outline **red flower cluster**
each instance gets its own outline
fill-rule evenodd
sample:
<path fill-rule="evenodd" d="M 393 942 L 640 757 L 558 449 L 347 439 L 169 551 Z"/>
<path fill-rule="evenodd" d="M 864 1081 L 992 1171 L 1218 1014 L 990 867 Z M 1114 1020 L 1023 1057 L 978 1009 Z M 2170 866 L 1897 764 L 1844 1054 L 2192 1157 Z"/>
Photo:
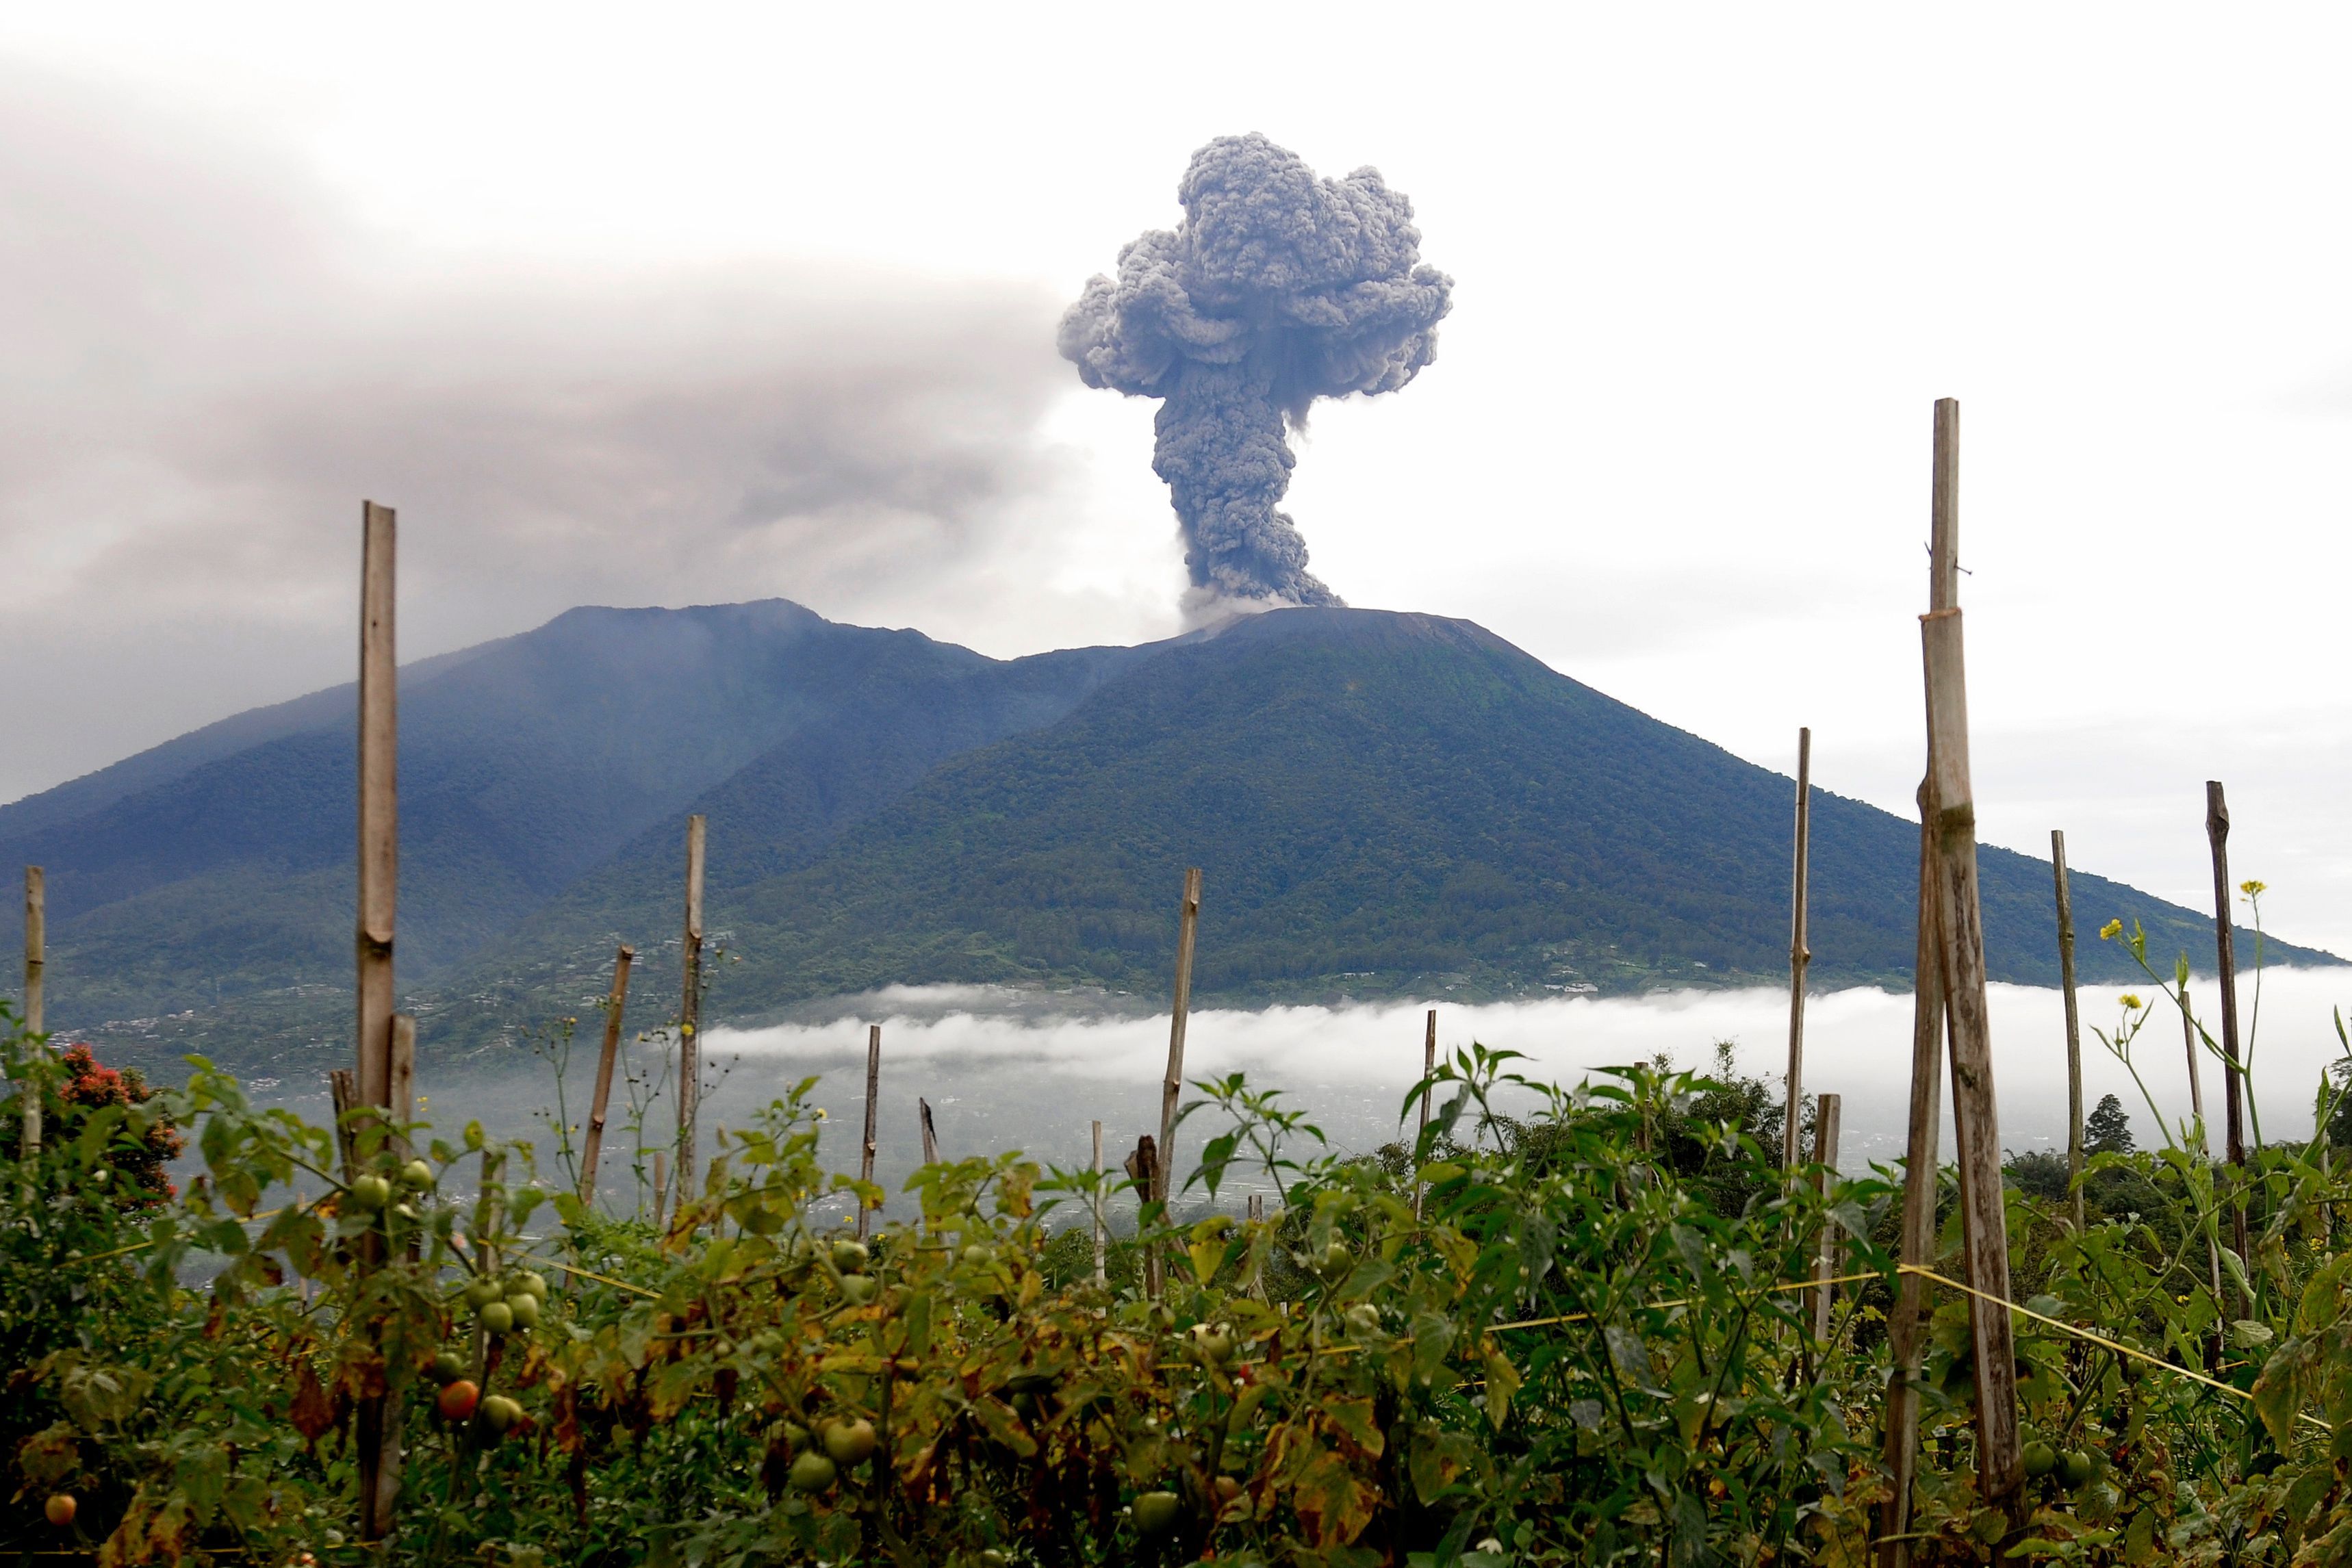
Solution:
<path fill-rule="evenodd" d="M 77 1135 L 89 1114 L 108 1106 L 130 1107 L 144 1103 L 155 1093 L 138 1069 L 120 1070 L 100 1064 L 86 1042 L 66 1046 L 60 1060 L 67 1071 L 57 1134 L 59 1141 Z M 186 1140 L 177 1128 L 165 1121 L 149 1127 L 136 1148 L 120 1142 L 110 1157 L 110 1165 L 127 1180 L 126 1200 L 142 1206 L 177 1195 L 165 1173 L 168 1164 L 182 1153 Z"/>

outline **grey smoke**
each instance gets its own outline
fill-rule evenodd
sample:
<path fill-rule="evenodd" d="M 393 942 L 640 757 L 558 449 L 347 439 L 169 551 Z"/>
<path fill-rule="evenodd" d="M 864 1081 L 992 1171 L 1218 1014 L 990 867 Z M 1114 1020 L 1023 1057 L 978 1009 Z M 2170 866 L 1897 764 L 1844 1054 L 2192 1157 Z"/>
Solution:
<path fill-rule="evenodd" d="M 782 260 L 635 268 L 436 252 L 366 226 L 305 161 L 237 124 L 0 60 L 0 511 L 8 622 L 0 659 L 0 800 L 51 784 L 240 708 L 349 679 L 353 525 L 363 495 L 400 507 L 403 653 L 418 656 L 520 631 L 579 603 L 709 602 L 782 594 L 855 620 L 958 601 L 1003 548 L 1078 521 L 1059 508 L 1060 462 L 1040 424 L 1067 382 L 1045 339 L 1060 302 L 1045 288 Z"/>
<path fill-rule="evenodd" d="M 1338 180 L 1319 178 L 1295 154 L 1254 133 L 1214 140 L 1195 153 L 1178 189 L 1185 217 L 1174 231 L 1150 230 L 1121 249 L 1117 278 L 1097 275 L 1061 319 L 1058 346 L 1089 386 L 1160 399 L 1153 468 L 1170 486 L 1193 585 L 1220 598 L 1334 605 L 1339 599 L 1308 570 L 1305 542 L 1280 503 L 1296 461 L 1286 436 L 1318 398 L 1396 392 L 1433 359 L 1436 324 L 1449 310 L 1452 279 L 1422 261 L 1411 203 L 1368 166 Z"/>

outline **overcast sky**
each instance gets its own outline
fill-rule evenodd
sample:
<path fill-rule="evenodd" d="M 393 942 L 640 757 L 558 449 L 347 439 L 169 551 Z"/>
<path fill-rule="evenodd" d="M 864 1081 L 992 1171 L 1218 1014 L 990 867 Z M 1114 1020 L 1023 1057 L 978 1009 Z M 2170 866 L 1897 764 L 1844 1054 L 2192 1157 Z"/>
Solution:
<path fill-rule="evenodd" d="M 1058 310 L 1140 229 L 1174 223 L 1176 177 L 1209 136 L 1260 129 L 1331 174 L 1372 163 L 1417 204 L 1426 257 L 1457 280 L 1434 365 L 1400 395 L 1318 408 L 1288 501 L 1321 577 L 1354 604 L 1472 617 L 1574 676 L 1776 768 L 1811 724 L 1819 783 L 1906 812 L 1921 759 L 1917 667 L 1931 400 L 1961 398 L 1973 753 L 1984 835 L 2038 853 L 2063 825 L 2076 863 L 2203 904 L 2202 779 L 2229 781 L 2238 873 L 2266 879 L 2276 929 L 2352 954 L 2352 693 L 2347 686 L 2352 406 L 2352 97 L 2341 89 L 2352 16 L 2337 8 L 1643 7 L 1493 9 L 1148 8 L 672 8 L 16 7 L 0 15 L 0 526 L 8 616 L 0 653 L 0 800 L 39 789 L 227 713 L 350 678 L 358 500 L 401 508 L 404 655 L 419 656 L 529 628 L 574 602 L 682 603 L 784 594 L 841 620 L 916 627 L 1001 655 L 1175 632 L 1182 572 L 1164 491 L 1150 471 L 1151 405 L 1084 390 L 1052 349 Z"/>

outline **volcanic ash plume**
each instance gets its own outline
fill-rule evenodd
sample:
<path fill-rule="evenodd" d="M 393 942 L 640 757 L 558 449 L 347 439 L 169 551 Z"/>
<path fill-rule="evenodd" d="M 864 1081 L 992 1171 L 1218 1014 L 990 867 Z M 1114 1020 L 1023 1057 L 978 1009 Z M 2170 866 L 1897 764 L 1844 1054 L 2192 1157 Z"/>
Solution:
<path fill-rule="evenodd" d="M 1185 217 L 1174 231 L 1150 230 L 1121 250 L 1117 279 L 1097 275 L 1060 322 L 1058 346 L 1089 386 L 1160 399 L 1153 469 L 1170 486 L 1193 585 L 1216 598 L 1307 605 L 1341 602 L 1307 568 L 1304 539 L 1279 507 L 1295 461 L 1286 436 L 1318 398 L 1395 392 L 1433 359 L 1436 324 L 1448 311 L 1452 279 L 1420 261 L 1411 203 L 1367 166 L 1339 180 L 1319 179 L 1295 155 L 1255 133 L 1217 139 L 1195 154 L 1178 189 Z"/>

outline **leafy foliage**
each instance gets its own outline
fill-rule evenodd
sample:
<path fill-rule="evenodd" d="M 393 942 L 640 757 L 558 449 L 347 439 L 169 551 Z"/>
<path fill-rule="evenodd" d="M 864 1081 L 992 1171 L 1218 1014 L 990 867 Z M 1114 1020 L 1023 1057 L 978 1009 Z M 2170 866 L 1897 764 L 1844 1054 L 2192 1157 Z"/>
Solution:
<path fill-rule="evenodd" d="M 6 1545 L 46 1549 L 87 1539 L 112 1563 L 258 1559 L 356 1563 L 357 1412 L 382 1399 L 405 1438 L 393 1554 L 404 1563 L 1054 1564 L 1179 1563 L 1428 1565 L 1866 1562 L 1878 1521 L 1890 1183 L 1777 1169 L 1769 1084 L 1635 1064 L 1570 1089 L 1525 1080 L 1507 1054 L 1471 1047 L 1414 1089 L 1402 1115 L 1432 1109 L 1426 1136 L 1369 1159 L 1331 1155 L 1305 1115 L 1239 1076 L 1203 1083 L 1187 1115 L 1191 1194 L 1212 1197 L 1244 1171 L 1280 1198 L 1263 1222 L 1145 1209 L 1095 1281 L 1087 1216 L 1120 1183 L 1006 1155 L 925 1166 L 909 1184 L 920 1210 L 861 1247 L 814 1218 L 829 1200 L 881 1194 L 818 1166 L 811 1081 L 734 1132 L 667 1223 L 600 1214 L 531 1179 L 528 1148 L 354 1119 L 340 1133 L 250 1105 L 235 1082 L 199 1061 L 185 1086 L 104 1109 L 5 1191 L 13 1380 L 8 1450 L 20 1499 L 71 1490 L 82 1507 L 65 1530 L 12 1511 Z M 2185 1146 L 2092 1161 L 2146 1204 L 2073 1231 L 2058 1201 L 2010 1194 L 2027 1435 L 2055 1457 L 2032 1481 L 2023 1561 L 2339 1562 L 2352 1533 L 2336 1433 L 2352 1408 L 2352 1272 L 2334 1218 L 2349 1185 L 2324 1148 L 2264 1148 L 2241 1181 Z M 1967 1308 L 1944 1300 L 1930 1324 L 1914 1562 L 1988 1562 L 1988 1516 L 1974 1490 Z M 141 1212 L 89 1197 L 93 1172 L 166 1124 L 194 1128 L 204 1173 L 170 1201 Z M 1801 1289 L 1827 1232 L 1857 1275 L 1818 1335 Z M 2205 1250 L 2241 1200 L 2255 1241 L 2246 1256 Z M 11 1079 L 58 1082 L 62 1066 L 15 1041 Z M 1147 1250 L 1168 1280 L 1157 1301 L 1139 1288 Z M 2150 1362 L 2218 1373 L 2221 1392 Z"/>

